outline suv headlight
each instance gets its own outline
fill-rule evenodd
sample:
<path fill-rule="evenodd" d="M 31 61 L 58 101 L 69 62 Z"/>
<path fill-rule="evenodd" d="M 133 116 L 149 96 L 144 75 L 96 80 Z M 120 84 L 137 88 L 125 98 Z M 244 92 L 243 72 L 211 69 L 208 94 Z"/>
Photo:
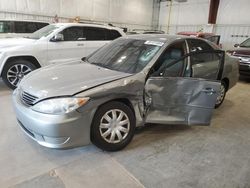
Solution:
<path fill-rule="evenodd" d="M 50 114 L 65 114 L 73 111 L 84 105 L 88 102 L 89 98 L 88 97 L 82 98 L 70 97 L 72 98 L 59 98 L 49 99 L 39 102 L 32 107 L 32 110 L 43 113 Z"/>

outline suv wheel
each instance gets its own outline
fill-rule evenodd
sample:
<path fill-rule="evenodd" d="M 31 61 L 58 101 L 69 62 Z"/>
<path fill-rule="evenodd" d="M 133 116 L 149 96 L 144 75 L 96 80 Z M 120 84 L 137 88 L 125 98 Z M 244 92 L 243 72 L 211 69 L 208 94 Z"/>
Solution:
<path fill-rule="evenodd" d="M 36 66 L 32 63 L 26 60 L 24 60 L 18 59 L 20 60 L 15 60 L 6 63 L 3 69 L 2 76 L 3 80 L 8 87 L 12 89 L 15 89 L 18 85 L 24 76 L 26 75 L 35 69 L 36 69 Z"/>
<path fill-rule="evenodd" d="M 91 139 L 94 144 L 98 147 L 104 150 L 109 151 L 117 151 L 122 149 L 128 145 L 132 139 L 134 135 L 135 127 L 135 118 L 133 113 L 131 109 L 126 105 L 122 103 L 114 101 L 115 102 L 110 102 L 100 107 L 97 111 L 93 120 L 91 130 Z"/>

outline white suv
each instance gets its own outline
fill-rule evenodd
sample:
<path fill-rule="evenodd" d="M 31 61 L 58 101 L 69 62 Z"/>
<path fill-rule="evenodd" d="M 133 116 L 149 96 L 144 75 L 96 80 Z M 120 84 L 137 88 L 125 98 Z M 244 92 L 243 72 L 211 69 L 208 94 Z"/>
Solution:
<path fill-rule="evenodd" d="M 122 30 L 122 29 L 114 27 L 102 25 L 92 24 L 64 23 L 57 24 L 51 24 L 33 33 L 29 37 L 23 38 L 16 38 L 0 39 L 0 75 L 7 86 L 13 89 L 16 88 L 19 83 L 24 76 L 33 70 L 50 64 L 67 62 L 70 61 L 79 60 L 93 52 L 110 41 L 126 34 Z"/>

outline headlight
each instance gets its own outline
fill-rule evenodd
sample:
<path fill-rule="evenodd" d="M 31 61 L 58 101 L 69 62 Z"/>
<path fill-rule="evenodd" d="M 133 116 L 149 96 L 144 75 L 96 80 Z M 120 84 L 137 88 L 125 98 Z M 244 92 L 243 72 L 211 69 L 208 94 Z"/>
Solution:
<path fill-rule="evenodd" d="M 88 97 L 84 98 L 77 98 L 71 97 L 73 98 L 57 98 L 45 100 L 40 102 L 36 104 L 32 107 L 32 110 L 43 113 L 50 114 L 65 114 L 77 109 L 82 106 L 86 104 L 89 99 Z"/>

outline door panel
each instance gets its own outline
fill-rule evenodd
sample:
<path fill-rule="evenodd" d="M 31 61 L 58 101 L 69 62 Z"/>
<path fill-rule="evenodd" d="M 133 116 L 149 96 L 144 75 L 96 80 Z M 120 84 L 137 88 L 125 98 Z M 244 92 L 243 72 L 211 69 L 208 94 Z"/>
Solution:
<path fill-rule="evenodd" d="M 81 58 L 86 56 L 85 43 L 85 41 L 61 41 L 59 42 L 49 42 L 48 45 L 48 60 L 50 63 L 54 63 L 67 62 L 73 60 L 80 60 Z"/>
<path fill-rule="evenodd" d="M 218 94 L 220 86 L 220 82 L 214 81 L 210 81 L 202 79 L 194 78 L 168 77 L 152 77 L 147 80 L 145 87 L 145 93 L 146 101 L 152 101 L 147 103 L 146 123 L 182 124 L 191 125 L 209 125 L 210 123 L 212 114 Z"/>

